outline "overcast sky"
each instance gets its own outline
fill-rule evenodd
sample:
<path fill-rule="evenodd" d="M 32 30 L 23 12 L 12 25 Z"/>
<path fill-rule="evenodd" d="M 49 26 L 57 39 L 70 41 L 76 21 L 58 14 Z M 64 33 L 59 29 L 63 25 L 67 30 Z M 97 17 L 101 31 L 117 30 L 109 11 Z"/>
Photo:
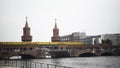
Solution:
<path fill-rule="evenodd" d="M 0 0 L 0 41 L 21 41 L 21 37 L 23 34 L 23 28 L 25 25 L 25 18 L 27 15 L 28 19 L 28 23 L 31 28 L 31 34 L 33 37 L 33 41 L 51 41 L 52 31 L 53 28 L 55 23 L 55 17 L 57 20 L 57 24 L 60 31 L 60 35 L 64 35 L 69 34 L 73 32 L 84 32 L 88 35 L 94 35 L 110 33 L 120 33 L 120 0 Z"/>

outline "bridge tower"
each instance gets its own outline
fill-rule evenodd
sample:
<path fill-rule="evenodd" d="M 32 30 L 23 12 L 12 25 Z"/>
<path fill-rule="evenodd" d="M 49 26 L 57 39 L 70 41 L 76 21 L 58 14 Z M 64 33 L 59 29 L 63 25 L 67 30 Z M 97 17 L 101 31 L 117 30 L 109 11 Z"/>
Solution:
<path fill-rule="evenodd" d="M 51 41 L 54 42 L 60 42 L 59 29 L 57 28 L 56 19 L 55 20 L 55 25 L 53 29 L 53 37 L 51 37 Z"/>
<path fill-rule="evenodd" d="M 23 39 L 20 39 L 24 42 L 31 42 L 32 40 L 32 36 L 30 34 L 30 27 L 28 26 L 27 17 L 26 18 L 26 23 L 24 28 L 23 29 L 23 36 L 21 38 Z"/>

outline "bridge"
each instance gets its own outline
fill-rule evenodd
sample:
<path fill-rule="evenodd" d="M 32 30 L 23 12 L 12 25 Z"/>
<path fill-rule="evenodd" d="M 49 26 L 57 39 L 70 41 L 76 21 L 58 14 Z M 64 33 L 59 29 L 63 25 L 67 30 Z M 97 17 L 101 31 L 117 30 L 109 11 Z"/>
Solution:
<path fill-rule="evenodd" d="M 59 57 L 68 57 L 81 56 L 79 57 L 84 56 L 94 56 L 109 55 L 120 55 L 120 50 L 118 49 L 113 49 L 111 46 L 107 45 L 84 45 L 84 43 L 80 42 L 0 42 L 0 59 L 8 59 L 13 56 L 22 56 L 22 59 L 39 58 L 45 58 L 45 57 L 48 53 L 53 56 L 56 57 L 56 56 Z"/>

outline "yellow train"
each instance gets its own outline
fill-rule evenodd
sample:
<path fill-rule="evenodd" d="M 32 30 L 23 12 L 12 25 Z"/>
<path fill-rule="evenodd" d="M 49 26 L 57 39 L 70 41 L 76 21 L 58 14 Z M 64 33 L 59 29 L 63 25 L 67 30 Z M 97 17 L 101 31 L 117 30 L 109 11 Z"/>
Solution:
<path fill-rule="evenodd" d="M 0 45 L 25 45 L 29 44 L 34 45 L 83 45 L 85 43 L 81 42 L 0 42 Z"/>

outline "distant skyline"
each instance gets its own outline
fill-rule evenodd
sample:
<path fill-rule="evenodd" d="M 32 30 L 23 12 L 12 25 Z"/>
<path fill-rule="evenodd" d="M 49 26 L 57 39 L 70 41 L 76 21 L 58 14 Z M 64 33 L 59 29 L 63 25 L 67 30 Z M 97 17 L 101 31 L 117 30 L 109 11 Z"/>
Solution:
<path fill-rule="evenodd" d="M 31 34 L 33 37 L 33 41 L 38 41 L 42 42 L 51 41 L 51 38 L 53 34 L 53 30 L 55 23 L 55 17 L 57 20 L 57 25 L 59 29 L 60 36 L 73 33 L 74 32 L 85 32 L 87 36 L 88 35 L 91 35 L 108 34 L 120 33 L 120 0 L 0 0 L 0 41 L 14 41 L 19 42 L 21 41 L 21 37 L 23 34 L 23 28 L 25 25 L 26 19 L 25 19 L 27 15 L 28 19 L 28 22 L 29 26 L 31 29 Z"/>

